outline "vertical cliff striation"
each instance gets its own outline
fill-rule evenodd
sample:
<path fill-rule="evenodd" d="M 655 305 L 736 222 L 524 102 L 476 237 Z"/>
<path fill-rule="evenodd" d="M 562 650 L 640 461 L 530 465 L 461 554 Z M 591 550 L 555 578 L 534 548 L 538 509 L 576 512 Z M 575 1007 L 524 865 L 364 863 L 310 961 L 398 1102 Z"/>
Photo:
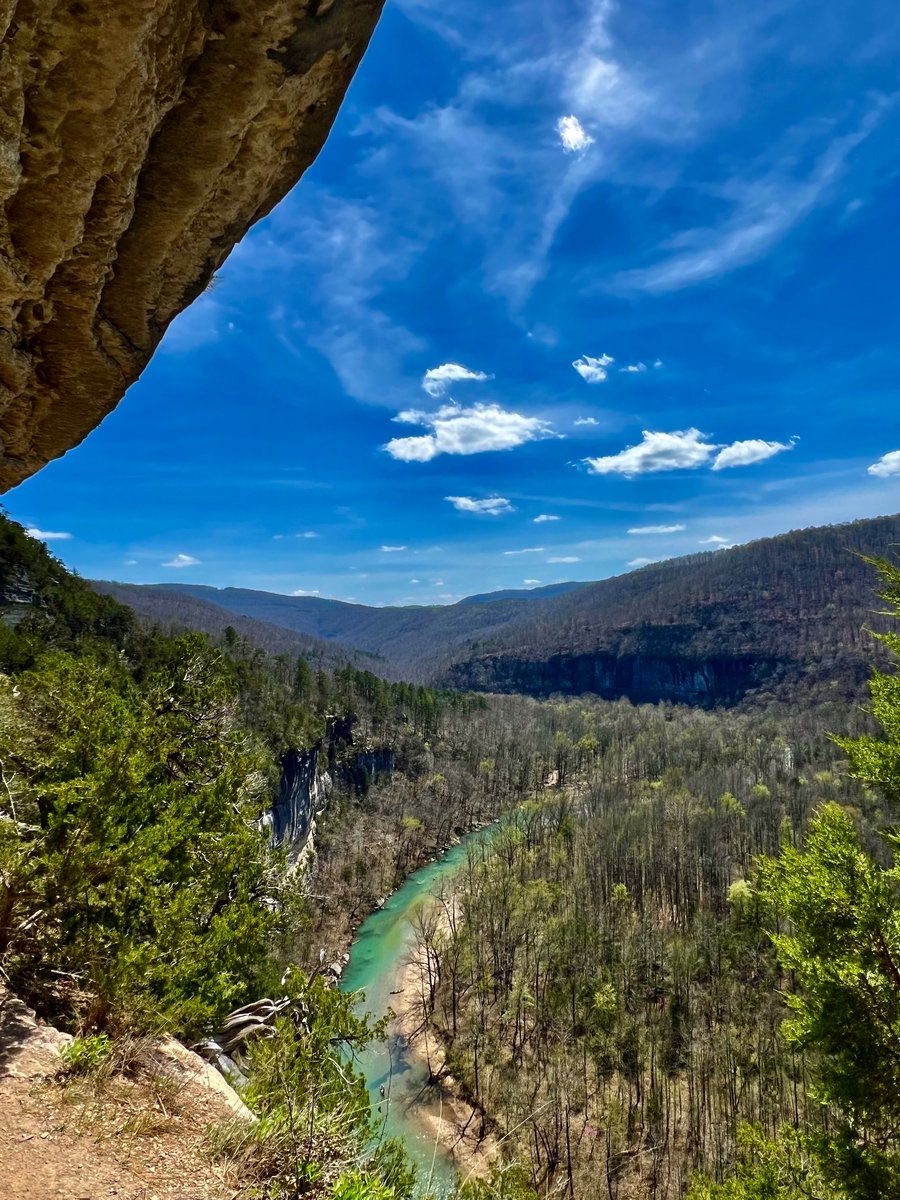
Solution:
<path fill-rule="evenodd" d="M 0 481 L 1 493 L 78 443 L 111 411 L 148 362 L 171 320 L 198 296 L 239 239 L 282 198 L 319 153 L 380 14 L 383 0 L 118 0 L 0 0 Z"/>

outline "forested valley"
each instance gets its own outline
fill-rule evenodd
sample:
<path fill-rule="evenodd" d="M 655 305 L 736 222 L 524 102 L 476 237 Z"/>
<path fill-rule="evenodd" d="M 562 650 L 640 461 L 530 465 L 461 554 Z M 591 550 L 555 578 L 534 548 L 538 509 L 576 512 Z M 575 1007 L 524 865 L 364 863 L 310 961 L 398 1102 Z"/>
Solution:
<path fill-rule="evenodd" d="M 362 1018 L 321 969 L 348 949 L 356 926 L 411 874 L 471 830 L 492 826 L 472 844 L 460 874 L 416 918 L 422 1020 L 443 1039 L 450 1082 L 474 1103 L 481 1130 L 499 1149 L 491 1177 L 460 1181 L 466 1200 L 641 1198 L 835 1200 L 900 1194 L 896 1125 L 900 1112 L 900 923 L 894 829 L 900 797 L 900 680 L 877 674 L 865 710 L 838 699 L 714 709 L 580 697 L 549 701 L 456 692 L 382 680 L 368 669 L 261 651 L 230 625 L 213 635 L 158 630 L 72 576 L 5 518 L 0 526 L 0 981 L 77 1038 L 71 1070 L 93 1070 L 139 1038 L 172 1032 L 191 1045 L 211 1036 L 234 1007 L 283 992 L 289 1013 L 247 1053 L 245 1097 L 260 1119 L 240 1150 L 243 1174 L 258 1197 L 334 1196 L 339 1200 L 401 1200 L 424 1192 L 398 1143 L 372 1143 L 372 1115 L 352 1055 L 386 1027 Z M 299 867 L 269 835 L 265 818 L 277 793 L 283 754 L 319 746 L 330 789 Z M 337 787 L 343 760 L 389 747 L 393 771 Z M 883 589 L 892 612 L 900 601 L 900 573 L 883 563 Z M 335 723 L 353 729 L 353 739 L 333 745 Z M 900 639 L 886 634 L 884 652 L 900 652 Z"/>

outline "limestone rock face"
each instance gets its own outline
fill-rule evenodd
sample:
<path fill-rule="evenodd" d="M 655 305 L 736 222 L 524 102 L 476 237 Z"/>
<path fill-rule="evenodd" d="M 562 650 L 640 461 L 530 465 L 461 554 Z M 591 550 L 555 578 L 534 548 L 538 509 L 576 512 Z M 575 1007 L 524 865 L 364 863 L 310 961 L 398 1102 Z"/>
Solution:
<path fill-rule="evenodd" d="M 0 493 L 81 441 L 116 404 L 145 367 L 170 321 L 195 299 L 247 229 L 280 200 L 319 153 L 380 14 L 383 0 L 0 0 Z"/>

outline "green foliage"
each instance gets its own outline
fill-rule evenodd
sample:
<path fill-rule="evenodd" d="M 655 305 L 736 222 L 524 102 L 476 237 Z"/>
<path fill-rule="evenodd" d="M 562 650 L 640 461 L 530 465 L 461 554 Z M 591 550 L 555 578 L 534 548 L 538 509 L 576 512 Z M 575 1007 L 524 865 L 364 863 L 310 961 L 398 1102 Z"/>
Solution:
<path fill-rule="evenodd" d="M 60 1052 L 66 1072 L 73 1075 L 89 1075 L 97 1072 L 108 1059 L 112 1050 L 112 1042 L 106 1033 L 76 1038 Z"/>
<path fill-rule="evenodd" d="M 805 1147 L 803 1138 L 792 1128 L 784 1128 L 777 1139 L 768 1138 L 758 1126 L 745 1125 L 740 1128 L 738 1159 L 734 1175 L 720 1184 L 701 1176 L 694 1177 L 686 1200 L 838 1200 L 838 1196 L 822 1178 Z"/>
<path fill-rule="evenodd" d="M 368 1173 L 354 1172 L 340 1178 L 334 1186 L 332 1193 L 333 1200 L 395 1200 L 395 1194 L 393 1190 L 385 1185 Z"/>
<path fill-rule="evenodd" d="M 198 635 L 171 644 L 166 663 L 139 686 L 115 667 L 61 653 L 48 655 L 14 684 L 0 679 L 0 705 L 9 719 L 0 726 L 0 753 L 8 795 L 0 797 L 5 820 L 0 821 L 0 963 L 16 986 L 32 994 L 53 992 L 52 970 L 76 985 L 80 1022 L 88 1028 L 162 1024 L 182 1034 L 200 1030 L 246 997 L 265 969 L 270 945 L 282 916 L 273 902 L 274 863 L 253 823 L 262 806 L 260 756 L 234 725 L 233 691 L 215 655 Z"/>
<path fill-rule="evenodd" d="M 489 1180 L 472 1180 L 464 1184 L 459 1191 L 459 1200 L 539 1200 L 539 1193 L 534 1189 L 529 1174 L 521 1167 L 514 1164 L 505 1166 L 494 1166 Z"/>

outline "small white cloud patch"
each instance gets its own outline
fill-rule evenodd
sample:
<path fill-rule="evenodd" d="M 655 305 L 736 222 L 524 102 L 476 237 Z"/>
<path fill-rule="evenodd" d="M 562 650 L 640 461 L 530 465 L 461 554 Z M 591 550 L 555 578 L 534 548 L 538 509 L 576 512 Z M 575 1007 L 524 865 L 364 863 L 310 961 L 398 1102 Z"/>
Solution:
<path fill-rule="evenodd" d="M 627 532 L 631 535 L 640 535 L 671 534 L 685 531 L 686 526 L 683 524 L 672 524 L 668 525 L 653 525 L 629 528 Z"/>
<path fill-rule="evenodd" d="M 73 536 L 70 532 L 60 531 L 43 531 L 36 527 L 30 526 L 25 531 L 28 536 L 36 540 L 46 541 L 67 540 L 71 540 Z"/>
<path fill-rule="evenodd" d="M 573 425 L 577 427 L 586 426 L 595 426 L 599 425 L 599 421 L 593 417 L 576 418 Z"/>
<path fill-rule="evenodd" d="M 630 478 L 641 474 L 680 469 L 693 469 L 704 465 L 719 447 L 704 440 L 705 435 L 695 428 L 689 430 L 668 432 L 643 431 L 641 444 L 629 447 L 615 455 L 583 460 L 592 474 L 619 474 Z"/>
<path fill-rule="evenodd" d="M 580 558 L 576 556 L 554 556 L 548 558 L 547 562 L 551 564 L 567 564 L 581 562 Z"/>
<path fill-rule="evenodd" d="M 533 523 L 543 523 L 557 521 L 561 519 L 558 515 L 550 514 L 540 514 L 533 519 Z"/>
<path fill-rule="evenodd" d="M 452 363 L 445 363 L 437 367 L 427 370 L 422 380 L 422 387 L 430 395 L 437 398 L 446 394 L 452 383 L 467 381 L 484 381 L 493 377 L 482 371 L 474 371 L 460 364 Z"/>
<path fill-rule="evenodd" d="M 710 535 L 710 536 L 699 541 L 698 544 L 705 545 L 730 545 L 731 543 L 729 538 L 718 535 Z"/>
<path fill-rule="evenodd" d="M 564 151 L 568 153 L 577 153 L 582 152 L 595 141 L 585 130 L 576 116 L 568 115 L 560 118 L 557 123 L 556 128 Z"/>
<path fill-rule="evenodd" d="M 541 581 L 536 579 L 524 579 L 523 583 L 528 586 L 537 586 L 541 584 Z"/>
<path fill-rule="evenodd" d="M 512 449 L 529 442 L 553 435 L 547 423 L 538 418 L 506 410 L 495 404 L 478 404 L 468 408 L 449 403 L 434 413 L 406 410 L 398 414 L 394 421 L 430 426 L 430 433 L 418 436 L 391 439 L 383 448 L 395 459 L 406 462 L 427 462 L 442 454 L 461 455 Z"/>
<path fill-rule="evenodd" d="M 648 370 L 646 364 L 642 362 L 637 362 L 637 363 L 627 365 L 623 367 L 619 368 L 620 373 L 628 373 L 633 374 L 644 373 Z"/>
<path fill-rule="evenodd" d="M 637 558 L 630 560 L 626 565 L 633 568 L 637 568 L 648 565 L 655 561 L 653 559 L 645 557 L 637 557 Z"/>
<path fill-rule="evenodd" d="M 878 461 L 867 468 L 867 473 L 872 476 L 878 478 L 886 478 L 900 475 L 900 450 L 885 453 Z"/>
<path fill-rule="evenodd" d="M 200 560 L 190 555 L 179 553 L 169 560 L 160 564 L 164 567 L 178 569 L 199 565 Z"/>
<path fill-rule="evenodd" d="M 319 596 L 320 594 L 319 590 L 313 590 L 297 589 L 291 593 L 291 596 L 296 597 L 312 597 Z"/>
<path fill-rule="evenodd" d="M 750 465 L 763 461 L 785 451 L 793 449 L 795 444 L 794 440 L 784 443 L 759 439 L 750 439 L 733 443 L 721 450 L 712 465 L 712 470 L 717 470 Z"/>
<path fill-rule="evenodd" d="M 496 496 L 483 499 L 461 496 L 448 496 L 444 498 L 453 505 L 458 511 L 472 514 L 496 516 L 517 511 L 508 499 Z"/>
<path fill-rule="evenodd" d="M 405 551 L 409 548 L 404 545 L 382 545 L 379 550 L 383 553 L 395 553 Z"/>
<path fill-rule="evenodd" d="M 572 362 L 572 366 L 584 380 L 590 384 L 595 384 L 605 381 L 608 376 L 608 367 L 615 361 L 613 357 L 604 353 L 597 357 L 584 355 Z"/>
<path fill-rule="evenodd" d="M 544 547 L 532 547 L 522 549 L 502 551 L 505 556 L 513 556 L 536 553 L 544 553 Z"/>
<path fill-rule="evenodd" d="M 306 531 L 304 532 L 295 534 L 295 537 L 305 539 L 312 539 L 317 538 L 320 536 L 317 532 L 311 531 Z"/>

